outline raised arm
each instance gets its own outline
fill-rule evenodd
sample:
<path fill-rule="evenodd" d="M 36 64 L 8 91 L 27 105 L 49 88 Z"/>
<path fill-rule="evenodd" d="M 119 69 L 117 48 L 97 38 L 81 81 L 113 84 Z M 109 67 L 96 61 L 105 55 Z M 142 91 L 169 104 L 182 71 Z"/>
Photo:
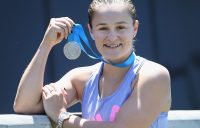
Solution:
<path fill-rule="evenodd" d="M 30 114 L 33 113 L 40 113 L 44 111 L 43 105 L 42 102 L 42 92 L 44 77 L 45 66 L 47 61 L 48 56 L 52 48 L 66 37 L 68 36 L 74 23 L 72 20 L 66 17 L 61 17 L 63 18 L 52 18 L 44 36 L 44 37 L 37 51 L 26 69 L 21 78 L 16 95 L 13 107 L 15 112 L 20 113 Z"/>

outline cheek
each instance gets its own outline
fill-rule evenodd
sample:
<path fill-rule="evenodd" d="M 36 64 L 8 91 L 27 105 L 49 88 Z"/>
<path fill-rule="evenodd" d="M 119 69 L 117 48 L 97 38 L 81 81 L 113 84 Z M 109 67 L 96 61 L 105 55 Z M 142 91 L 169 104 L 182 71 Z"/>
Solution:
<path fill-rule="evenodd" d="M 126 36 L 128 35 L 124 36 L 123 40 L 125 49 L 128 49 L 126 50 L 131 49 L 133 48 L 133 38 L 130 36 Z"/>
<path fill-rule="evenodd" d="M 119 32 L 119 34 L 125 38 L 127 38 L 128 40 L 128 38 L 132 39 L 134 35 L 134 31 L 131 29 L 126 29 L 123 31 Z"/>
<path fill-rule="evenodd" d="M 95 33 L 94 37 L 95 41 L 99 41 L 104 40 L 105 36 L 105 34 L 101 33 Z"/>
<path fill-rule="evenodd" d="M 100 33 L 94 33 L 94 41 L 97 49 L 99 50 L 99 49 L 103 43 L 102 43 L 104 39 L 104 36 Z"/>
<path fill-rule="evenodd" d="M 125 34 L 121 36 L 123 38 L 121 39 L 125 41 L 123 42 L 125 42 L 129 45 L 130 43 L 132 46 L 133 40 L 133 35 L 130 35 L 130 32 L 129 34 Z"/>

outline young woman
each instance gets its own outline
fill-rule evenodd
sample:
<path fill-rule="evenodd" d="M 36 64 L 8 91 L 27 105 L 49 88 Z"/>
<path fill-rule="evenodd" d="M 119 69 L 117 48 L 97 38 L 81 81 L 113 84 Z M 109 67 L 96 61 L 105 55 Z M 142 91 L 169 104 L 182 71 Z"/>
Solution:
<path fill-rule="evenodd" d="M 20 81 L 14 105 L 14 110 L 18 113 L 32 114 L 44 112 L 54 121 L 58 123 L 58 127 L 77 128 L 163 128 L 167 128 L 167 112 L 169 111 L 171 103 L 171 99 L 170 78 L 168 70 L 164 67 L 156 63 L 135 55 L 133 47 L 135 35 L 137 34 L 139 23 L 136 19 L 136 11 L 134 6 L 130 0 L 93 0 L 88 10 L 89 22 L 88 26 L 90 33 L 94 40 L 97 48 L 103 59 L 109 63 L 100 62 L 91 66 L 73 69 L 64 75 L 59 81 L 50 84 L 43 87 L 44 73 L 45 66 L 49 52 L 54 46 L 60 42 L 71 33 L 74 24 L 73 20 L 67 17 L 55 18 L 51 19 L 49 26 L 39 47 L 35 55 L 25 71 Z M 82 117 L 79 117 L 67 112 L 67 108 L 79 100 L 82 104 Z M 131 64 L 125 67 L 118 67 L 115 65 L 125 61 L 130 55 L 134 55 L 135 59 Z"/>

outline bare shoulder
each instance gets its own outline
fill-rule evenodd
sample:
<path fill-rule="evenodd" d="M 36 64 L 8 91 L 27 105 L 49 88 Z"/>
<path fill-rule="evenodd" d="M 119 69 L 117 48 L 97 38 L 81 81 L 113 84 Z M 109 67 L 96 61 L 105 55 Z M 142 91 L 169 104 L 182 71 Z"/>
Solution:
<path fill-rule="evenodd" d="M 149 79 L 157 80 L 159 81 L 165 79 L 167 81 L 171 80 L 170 79 L 170 75 L 169 72 L 167 68 L 159 64 L 152 61 L 147 60 L 144 64 L 141 70 L 142 75 L 147 77 L 144 78 Z"/>
<path fill-rule="evenodd" d="M 138 84 L 138 89 L 140 90 L 141 96 L 145 97 L 145 99 L 152 100 L 152 101 L 155 100 L 155 103 L 162 103 L 164 106 L 162 108 L 163 111 L 168 111 L 166 110 L 170 109 L 171 103 L 171 84 L 169 71 L 163 66 L 157 63 L 147 60 L 144 64 L 140 71 L 139 75 Z M 153 99 L 148 99 L 148 98 L 152 98 Z"/>

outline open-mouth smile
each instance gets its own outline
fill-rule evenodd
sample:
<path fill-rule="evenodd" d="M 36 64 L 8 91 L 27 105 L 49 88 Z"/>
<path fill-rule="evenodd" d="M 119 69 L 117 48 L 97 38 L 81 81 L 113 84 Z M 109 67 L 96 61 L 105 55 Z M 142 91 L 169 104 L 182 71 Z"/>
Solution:
<path fill-rule="evenodd" d="M 102 46 L 109 48 L 117 48 L 123 45 L 121 44 L 105 44 Z"/>

